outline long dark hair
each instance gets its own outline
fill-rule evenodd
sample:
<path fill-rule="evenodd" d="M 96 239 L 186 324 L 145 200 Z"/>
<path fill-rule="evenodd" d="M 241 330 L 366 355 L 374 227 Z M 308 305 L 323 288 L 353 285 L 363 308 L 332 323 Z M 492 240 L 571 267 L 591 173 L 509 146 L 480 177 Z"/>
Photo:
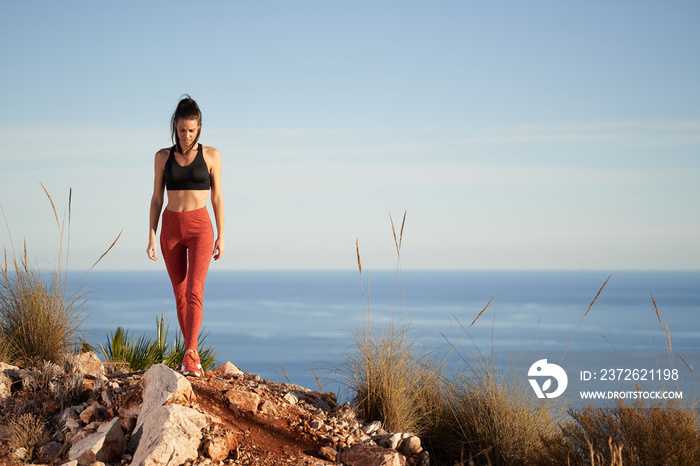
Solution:
<path fill-rule="evenodd" d="M 197 103 L 189 95 L 185 94 L 179 102 L 172 116 L 171 123 L 171 134 L 172 140 L 175 145 L 178 152 L 183 155 L 197 145 L 201 133 L 202 115 Z M 180 119 L 191 120 L 193 119 L 198 121 L 199 130 L 191 146 L 184 151 L 181 146 L 176 127 L 177 123 Z"/>

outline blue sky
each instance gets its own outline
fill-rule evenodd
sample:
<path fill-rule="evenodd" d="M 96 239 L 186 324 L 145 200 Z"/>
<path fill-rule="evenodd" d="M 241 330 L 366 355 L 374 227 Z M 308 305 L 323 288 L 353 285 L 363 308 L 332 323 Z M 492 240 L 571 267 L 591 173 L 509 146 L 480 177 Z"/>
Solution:
<path fill-rule="evenodd" d="M 358 237 L 365 270 L 393 268 L 397 264 L 388 212 L 398 224 L 407 211 L 401 259 L 404 269 L 697 269 L 700 262 L 700 32 L 700 4 L 691 1 L 653 2 L 322 1 L 130 2 L 5 2 L 0 36 L 1 84 L 0 108 L 0 198 L 16 249 L 26 237 L 30 255 L 39 262 L 56 263 L 58 235 L 51 208 L 38 181 L 44 183 L 62 212 L 73 188 L 69 266 L 81 270 L 97 259 L 122 229 L 122 238 L 98 268 L 156 270 L 165 266 L 148 260 L 145 253 L 155 151 L 169 145 L 169 118 L 181 94 L 190 93 L 204 113 L 202 142 L 222 152 L 228 250 L 218 269 L 355 269 L 355 241 Z M 9 233 L 2 227 L 0 241 L 10 248 Z"/>

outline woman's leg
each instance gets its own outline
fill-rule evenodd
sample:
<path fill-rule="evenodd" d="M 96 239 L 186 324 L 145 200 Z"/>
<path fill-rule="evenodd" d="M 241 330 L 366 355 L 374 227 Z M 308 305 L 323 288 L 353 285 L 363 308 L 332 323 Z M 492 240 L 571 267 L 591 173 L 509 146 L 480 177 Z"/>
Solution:
<path fill-rule="evenodd" d="M 207 210 L 204 208 L 188 212 L 187 233 L 188 261 L 188 268 L 186 284 L 186 295 L 187 309 L 184 321 L 183 335 L 185 336 L 185 348 L 198 350 L 198 338 L 201 327 L 203 315 L 203 300 L 205 280 L 211 260 L 214 243 L 213 228 Z"/>
<path fill-rule="evenodd" d="M 176 302 L 176 307 L 178 320 L 180 327 L 183 332 L 183 336 L 186 342 L 189 336 L 186 332 L 187 308 L 187 277 L 188 273 L 187 266 L 187 249 L 183 244 L 182 230 L 178 216 L 178 213 L 165 210 L 162 219 L 161 235 L 160 239 L 162 255 L 172 284 Z"/>

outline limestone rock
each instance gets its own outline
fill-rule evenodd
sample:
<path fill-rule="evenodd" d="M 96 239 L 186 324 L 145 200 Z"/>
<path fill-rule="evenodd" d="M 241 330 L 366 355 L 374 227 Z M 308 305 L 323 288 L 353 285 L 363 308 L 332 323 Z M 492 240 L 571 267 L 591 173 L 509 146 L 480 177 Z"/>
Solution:
<path fill-rule="evenodd" d="M 142 435 L 131 464 L 141 466 L 150 466 L 172 464 L 183 464 L 198 457 L 198 449 L 202 436 L 201 430 L 206 424 L 206 417 L 194 409 L 175 404 L 169 404 L 155 409 L 150 409 L 142 424 Z M 143 416 L 138 417 L 140 423 Z"/>
<path fill-rule="evenodd" d="M 5 401 L 11 397 L 11 380 L 2 372 L 0 372 L 0 407 Z"/>
<path fill-rule="evenodd" d="M 108 415 L 108 411 L 104 407 L 91 405 L 86 408 L 80 413 L 79 417 L 85 424 L 89 424 L 93 422 L 105 419 Z"/>
<path fill-rule="evenodd" d="M 232 390 L 227 391 L 225 395 L 230 403 L 242 410 L 249 411 L 254 414 L 257 413 L 258 405 L 260 401 L 260 398 L 258 394 L 251 392 L 232 389 Z"/>
<path fill-rule="evenodd" d="M 279 414 L 273 403 L 268 400 L 264 400 L 261 404 L 260 402 L 259 410 L 260 412 L 269 416 L 276 416 Z"/>
<path fill-rule="evenodd" d="M 294 405 L 298 403 L 299 399 L 294 392 L 289 392 L 284 395 L 283 399 L 290 404 Z"/>
<path fill-rule="evenodd" d="M 283 397 L 284 400 L 290 404 L 295 405 L 307 395 L 302 388 L 294 385 L 288 386 L 293 389 L 287 392 Z"/>
<path fill-rule="evenodd" d="M 381 421 L 374 421 L 370 423 L 369 423 L 362 427 L 362 431 L 366 434 L 368 435 L 372 435 L 373 434 L 381 429 L 382 425 Z"/>
<path fill-rule="evenodd" d="M 399 433 L 388 434 L 383 436 L 375 437 L 374 439 L 377 444 L 385 448 L 392 449 L 396 450 L 402 440 L 403 434 Z"/>
<path fill-rule="evenodd" d="M 62 412 L 59 420 L 64 426 L 63 430 L 68 431 L 72 433 L 77 432 L 80 428 L 80 420 L 79 416 L 76 411 L 73 407 L 69 407 Z"/>
<path fill-rule="evenodd" d="M 401 443 L 397 450 L 407 457 L 411 457 L 418 454 L 422 451 L 422 447 L 420 438 L 416 436 L 411 435 L 401 441 Z"/>
<path fill-rule="evenodd" d="M 356 444 L 342 453 L 341 460 L 346 466 L 405 466 L 406 460 L 404 456 L 393 450 L 386 449 L 376 445 L 362 444 Z"/>
<path fill-rule="evenodd" d="M 144 386 L 143 397 L 144 407 L 154 403 L 160 406 L 167 403 L 175 403 L 184 405 L 188 405 L 190 401 L 194 400 L 195 396 L 189 381 L 182 375 L 162 364 L 153 365 L 144 375 L 143 380 Z"/>
<path fill-rule="evenodd" d="M 236 366 L 229 361 L 228 361 L 214 369 L 214 372 L 219 373 L 217 374 L 223 375 L 234 376 L 243 375 L 243 372 Z"/>
<path fill-rule="evenodd" d="M 75 362 L 77 371 L 83 374 L 92 375 L 103 374 L 104 370 L 102 363 L 97 355 L 93 352 L 87 352 L 79 355 L 75 358 Z"/>
<path fill-rule="evenodd" d="M 335 462 L 337 459 L 337 452 L 334 448 L 327 446 L 323 446 L 325 447 L 320 448 L 318 452 L 318 454 L 321 458 L 326 459 L 326 460 Z"/>
<path fill-rule="evenodd" d="M 211 458 L 212 461 L 219 462 L 227 458 L 232 450 L 236 448 L 237 444 L 236 436 L 230 432 L 226 432 L 225 434 L 214 436 L 206 441 L 203 448 L 203 452 L 206 457 Z"/>
<path fill-rule="evenodd" d="M 109 463 L 119 462 L 126 448 L 126 441 L 120 425 L 119 418 L 115 418 L 110 422 L 104 424 L 98 428 L 97 432 L 75 443 L 69 452 L 69 459 L 77 461 L 79 465 L 90 465 L 98 461 Z"/>
<path fill-rule="evenodd" d="M 131 442 L 133 448 L 137 447 L 142 434 L 142 429 L 144 424 L 154 412 L 167 403 L 176 403 L 188 405 L 191 400 L 194 400 L 195 396 L 190 383 L 184 376 L 161 364 L 158 364 L 151 367 L 144 375 L 143 380 L 144 388 L 142 397 L 143 399 Z"/>
<path fill-rule="evenodd" d="M 19 367 L 3 362 L 0 362 L 0 371 L 10 370 L 17 371 L 19 370 Z"/>

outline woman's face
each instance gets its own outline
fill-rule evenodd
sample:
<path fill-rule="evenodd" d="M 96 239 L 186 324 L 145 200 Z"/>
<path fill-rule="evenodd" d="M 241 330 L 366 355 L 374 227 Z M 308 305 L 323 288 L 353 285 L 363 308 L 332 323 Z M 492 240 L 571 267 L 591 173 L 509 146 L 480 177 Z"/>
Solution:
<path fill-rule="evenodd" d="M 180 144 L 183 149 L 187 149 L 191 146 L 197 135 L 201 126 L 196 119 L 179 119 L 176 123 L 176 128 L 177 134 Z"/>

